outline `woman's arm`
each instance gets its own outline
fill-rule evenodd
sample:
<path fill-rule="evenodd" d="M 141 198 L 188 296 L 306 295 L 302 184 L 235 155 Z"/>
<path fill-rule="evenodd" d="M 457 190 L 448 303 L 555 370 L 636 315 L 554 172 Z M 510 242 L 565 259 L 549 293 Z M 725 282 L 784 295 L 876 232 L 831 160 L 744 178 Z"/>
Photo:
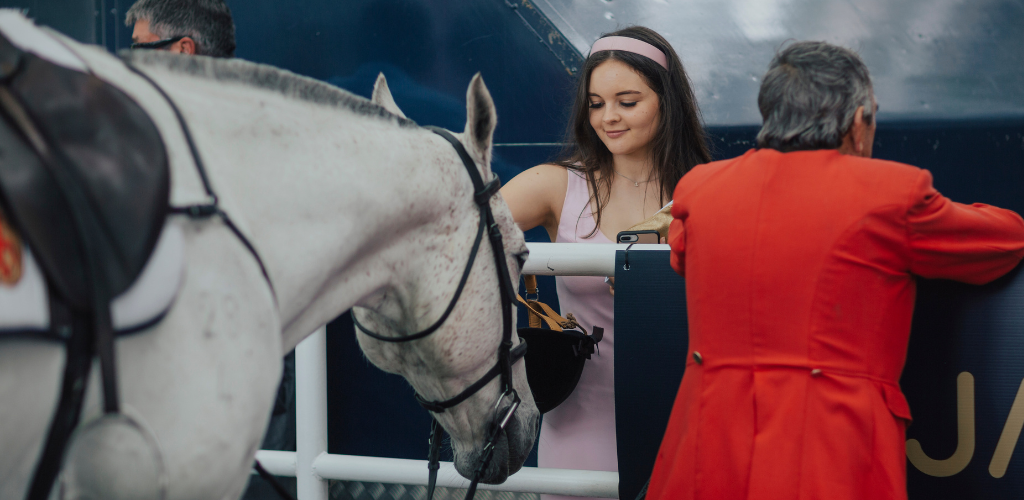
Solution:
<path fill-rule="evenodd" d="M 555 239 L 567 187 L 567 173 L 565 167 L 551 164 L 542 164 L 522 172 L 501 188 L 500 193 L 511 211 L 514 219 L 521 230 L 526 231 L 538 226 L 544 226 L 553 242 Z"/>

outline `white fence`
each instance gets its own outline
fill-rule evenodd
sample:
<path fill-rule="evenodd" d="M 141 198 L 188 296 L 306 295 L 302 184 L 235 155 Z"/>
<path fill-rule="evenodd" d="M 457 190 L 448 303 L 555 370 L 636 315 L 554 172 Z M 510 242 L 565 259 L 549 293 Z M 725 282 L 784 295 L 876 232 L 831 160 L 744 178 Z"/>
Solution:
<path fill-rule="evenodd" d="M 270 473 L 280 476 L 296 477 L 298 500 L 324 500 L 328 499 L 327 480 L 338 480 L 427 485 L 427 461 L 327 454 L 327 430 L 326 329 L 321 327 L 296 347 L 296 408 L 297 452 L 259 450 L 256 457 Z M 618 473 L 612 472 L 525 467 L 501 485 L 480 485 L 480 489 L 608 498 L 618 498 Z M 627 245 L 595 244 L 530 243 L 530 256 L 524 268 L 524 274 L 590 276 L 614 276 L 616 251 L 625 249 Z M 456 472 L 452 463 L 443 461 L 436 484 L 441 487 L 467 488 L 470 483 Z M 633 245 L 629 251 L 667 250 L 669 245 Z"/>

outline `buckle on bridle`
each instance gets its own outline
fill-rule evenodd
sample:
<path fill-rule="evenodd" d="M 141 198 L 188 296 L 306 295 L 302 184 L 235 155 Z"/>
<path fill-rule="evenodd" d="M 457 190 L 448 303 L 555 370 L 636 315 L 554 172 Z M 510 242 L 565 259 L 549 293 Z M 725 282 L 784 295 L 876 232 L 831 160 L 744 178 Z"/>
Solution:
<path fill-rule="evenodd" d="M 477 205 L 487 205 L 491 197 L 497 193 L 501 186 L 500 179 L 497 174 L 494 174 L 492 180 L 484 185 L 482 190 L 474 194 L 474 199 Z"/>
<path fill-rule="evenodd" d="M 499 416 L 498 412 L 501 404 L 505 399 L 507 397 L 511 397 L 512 402 L 509 406 L 506 413 L 499 419 L 496 418 L 497 428 L 503 431 L 522 402 L 515 389 L 510 388 L 500 396 L 495 405 L 495 417 Z"/>

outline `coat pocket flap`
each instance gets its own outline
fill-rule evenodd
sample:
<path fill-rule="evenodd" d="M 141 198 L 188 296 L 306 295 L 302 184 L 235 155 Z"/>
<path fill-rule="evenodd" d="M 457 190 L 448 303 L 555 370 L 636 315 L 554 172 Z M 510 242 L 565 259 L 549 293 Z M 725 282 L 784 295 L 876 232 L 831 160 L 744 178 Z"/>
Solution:
<path fill-rule="evenodd" d="M 909 422 L 912 421 L 909 405 L 904 395 L 899 387 L 892 385 L 883 383 L 881 384 L 883 395 L 888 408 L 893 415 Z"/>

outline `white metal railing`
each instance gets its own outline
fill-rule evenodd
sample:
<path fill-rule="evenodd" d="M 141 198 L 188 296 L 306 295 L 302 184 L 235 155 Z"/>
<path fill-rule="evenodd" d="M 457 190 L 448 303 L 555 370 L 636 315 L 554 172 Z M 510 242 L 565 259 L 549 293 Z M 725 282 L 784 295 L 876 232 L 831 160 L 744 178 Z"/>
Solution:
<path fill-rule="evenodd" d="M 562 243 L 528 243 L 530 255 L 523 270 L 523 274 L 570 276 L 615 276 L 615 257 L 616 251 L 628 248 L 632 251 L 655 250 L 668 250 L 670 246 L 663 244 L 635 244 L 631 246 L 623 244 L 584 244 Z"/>
<path fill-rule="evenodd" d="M 488 490 L 583 496 L 606 498 L 617 498 L 618 474 L 613 472 L 525 467 L 500 485 L 479 484 L 479 489 Z M 312 468 L 320 483 L 329 479 L 355 481 L 394 483 L 409 485 L 427 485 L 427 461 L 347 455 L 332 455 L 323 453 L 313 463 Z M 280 476 L 294 477 L 296 473 L 296 452 L 260 450 L 257 454 L 257 458 L 268 472 Z M 452 462 L 442 462 L 437 481 L 438 487 L 468 488 L 470 482 L 457 473 Z"/>
<path fill-rule="evenodd" d="M 327 454 L 327 441 L 326 328 L 322 326 L 296 347 L 296 452 L 259 450 L 256 457 L 271 475 L 296 477 L 298 500 L 327 500 L 327 480 L 340 480 L 427 485 L 427 461 Z M 615 251 L 625 249 L 628 245 L 608 244 L 528 243 L 530 255 L 523 269 L 524 274 L 575 276 L 615 276 Z M 612 472 L 525 467 L 501 485 L 480 485 L 480 489 L 503 491 L 611 498 L 618 498 L 618 473 Z M 467 488 L 470 482 L 456 472 L 452 463 L 443 461 L 436 485 L 443 487 Z M 633 245 L 629 251 L 668 250 L 668 245 Z"/>

